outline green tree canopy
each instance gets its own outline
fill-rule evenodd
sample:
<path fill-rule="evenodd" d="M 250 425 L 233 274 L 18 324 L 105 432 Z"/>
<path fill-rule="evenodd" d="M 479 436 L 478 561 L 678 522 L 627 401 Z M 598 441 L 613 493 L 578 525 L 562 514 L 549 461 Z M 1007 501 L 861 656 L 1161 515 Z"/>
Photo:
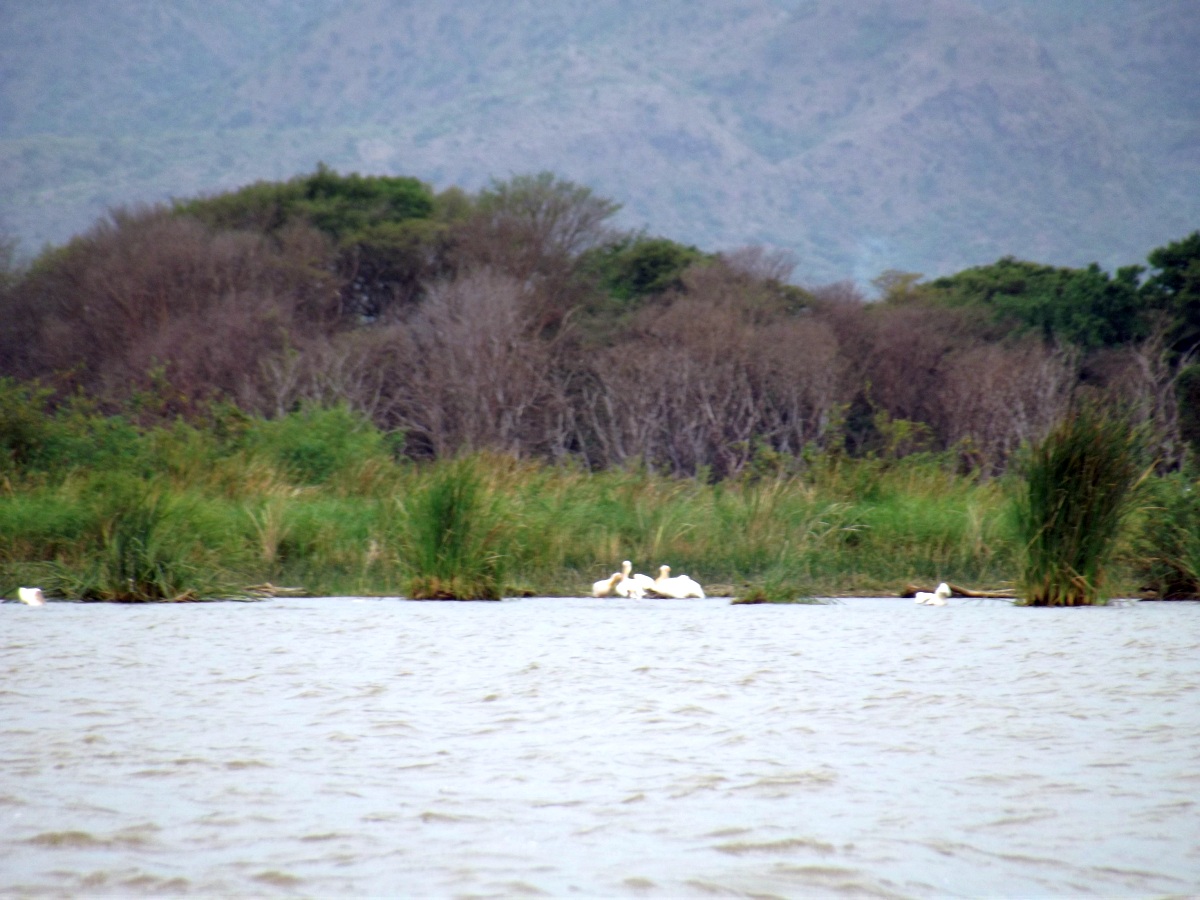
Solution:
<path fill-rule="evenodd" d="M 354 241 L 360 232 L 378 225 L 431 217 L 434 209 L 434 197 L 430 188 L 413 177 L 341 175 L 321 163 L 315 172 L 283 182 L 258 182 L 237 190 L 212 197 L 175 202 L 176 213 L 193 216 L 214 228 L 275 233 L 287 225 L 299 222 L 310 224 L 339 242 Z"/>
<path fill-rule="evenodd" d="M 341 175 L 321 163 L 315 172 L 283 182 L 260 182 L 218 196 L 174 203 L 175 213 L 193 217 L 218 230 L 247 230 L 277 236 L 294 226 L 315 228 L 327 236 L 336 251 L 332 263 L 343 280 L 341 308 L 346 316 L 365 321 L 377 321 L 392 304 L 410 302 L 418 295 L 420 283 L 433 269 L 445 224 L 434 220 L 435 198 L 430 188 L 413 177 Z"/>
<path fill-rule="evenodd" d="M 1153 270 L 1142 287 L 1142 293 L 1147 305 L 1165 312 L 1174 320 L 1173 344 L 1176 350 L 1183 352 L 1200 343 L 1200 230 L 1184 238 L 1154 250 L 1147 257 Z"/>
<path fill-rule="evenodd" d="M 682 274 L 691 265 L 706 258 L 696 247 L 682 244 L 665 238 L 630 235 L 591 251 L 585 261 L 585 267 L 599 278 L 601 288 L 618 300 L 627 301 L 683 287 Z"/>
<path fill-rule="evenodd" d="M 1035 331 L 1046 339 L 1069 342 L 1087 349 L 1123 344 L 1135 339 L 1145 331 L 1144 304 L 1138 292 L 1138 278 L 1142 270 L 1136 266 L 1128 267 L 1111 276 L 1094 263 L 1082 269 L 1055 267 L 1005 257 L 991 265 L 968 269 L 954 275 L 937 279 L 926 286 L 927 296 L 934 301 L 960 307 L 979 307 L 988 311 L 993 320 L 1019 331 Z"/>

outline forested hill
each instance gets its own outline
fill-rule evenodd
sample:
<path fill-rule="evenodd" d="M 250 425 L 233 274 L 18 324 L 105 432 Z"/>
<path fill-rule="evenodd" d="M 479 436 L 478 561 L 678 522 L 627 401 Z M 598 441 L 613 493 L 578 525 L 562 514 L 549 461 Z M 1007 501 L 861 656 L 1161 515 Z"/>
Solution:
<path fill-rule="evenodd" d="M 760 243 L 794 250 L 802 283 L 870 278 L 889 268 L 943 275 L 1008 254 L 1060 265 L 1119 265 L 1195 228 L 1200 216 L 1200 92 L 1200 5 L 1190 0 L 1129 0 L 1119 3 L 1066 0 L 723 0 L 564 0 L 495 4 L 385 3 L 368 0 L 170 0 L 45 1 L 0 6 L 0 227 L 21 239 L 27 253 L 82 230 L 112 204 L 213 192 L 260 179 L 284 179 L 324 161 L 338 170 L 411 175 L 437 187 L 481 188 L 492 177 L 550 169 L 623 204 L 621 223 L 713 249 Z"/>
<path fill-rule="evenodd" d="M 1144 266 L 1065 268 L 1009 258 L 927 282 L 894 270 L 876 280 L 883 296 L 872 303 L 846 281 L 810 290 L 793 285 L 789 255 L 759 247 L 719 253 L 612 226 L 618 204 L 549 172 L 503 180 L 472 194 L 455 187 L 436 192 L 415 177 L 343 175 L 323 166 L 310 174 L 132 212 L 118 212 L 25 267 L 0 267 L 0 469 L 58 455 L 39 424 L 48 413 L 106 413 L 150 423 L 220 421 L 342 406 L 394 437 L 396 450 L 415 459 L 443 458 L 473 450 L 582 463 L 592 468 L 647 466 L 677 474 L 722 478 L 762 466 L 797 465 L 819 453 L 890 458 L 933 451 L 955 466 L 986 474 L 1004 471 L 1019 448 L 1047 433 L 1080 399 L 1122 410 L 1150 436 L 1148 460 L 1170 470 L 1200 449 L 1200 230 L 1150 252 Z"/>

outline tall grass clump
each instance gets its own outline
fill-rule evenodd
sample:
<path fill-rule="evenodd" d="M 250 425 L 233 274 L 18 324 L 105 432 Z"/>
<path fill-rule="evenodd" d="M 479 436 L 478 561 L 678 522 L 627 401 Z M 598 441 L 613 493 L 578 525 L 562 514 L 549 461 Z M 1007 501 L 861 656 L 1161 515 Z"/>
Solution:
<path fill-rule="evenodd" d="M 507 529 L 495 496 L 486 482 L 475 459 L 464 458 L 438 465 L 423 483 L 417 485 L 413 493 L 401 501 L 400 561 L 407 578 L 407 597 L 420 600 L 501 600 L 504 585 Z"/>
<path fill-rule="evenodd" d="M 225 588 L 218 568 L 193 533 L 197 519 L 193 510 L 183 510 L 180 499 L 168 496 L 162 488 L 128 477 L 110 477 L 98 483 L 91 511 L 93 525 L 92 548 L 80 565 L 72 567 L 59 566 L 51 588 L 57 593 L 82 599 L 127 602 L 201 599 Z"/>
<path fill-rule="evenodd" d="M 825 602 L 810 595 L 801 588 L 802 579 L 798 577 L 785 566 L 779 566 L 765 573 L 762 578 L 745 584 L 735 592 L 733 603 L 740 605 L 767 604 L 819 604 Z"/>
<path fill-rule="evenodd" d="M 1144 586 L 1163 599 L 1200 599 L 1200 480 L 1195 472 L 1189 474 L 1180 472 L 1157 478 L 1151 484 L 1149 501 L 1137 545 L 1136 568 Z"/>
<path fill-rule="evenodd" d="M 1016 505 L 1016 528 L 1025 550 L 1017 587 L 1028 605 L 1038 606 L 1073 606 L 1103 603 L 1103 591 L 1123 522 L 1132 507 L 1138 486 L 1148 472 L 1142 464 L 1140 433 L 1122 416 L 1108 415 L 1093 405 L 1082 405 L 1071 413 L 1038 444 L 1032 448 L 1024 465 L 1024 483 Z"/>

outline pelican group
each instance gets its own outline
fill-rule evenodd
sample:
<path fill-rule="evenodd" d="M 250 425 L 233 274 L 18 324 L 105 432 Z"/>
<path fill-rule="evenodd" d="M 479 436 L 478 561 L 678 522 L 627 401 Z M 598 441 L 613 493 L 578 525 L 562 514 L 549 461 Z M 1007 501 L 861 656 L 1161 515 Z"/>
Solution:
<path fill-rule="evenodd" d="M 700 584 L 693 579 L 686 575 L 670 576 L 670 565 L 661 565 L 658 578 L 654 579 L 654 591 L 662 596 L 677 599 L 696 598 L 703 599 L 705 594 Z"/>
<path fill-rule="evenodd" d="M 686 575 L 670 577 L 670 566 L 660 566 L 658 578 L 653 578 L 644 574 L 632 572 L 632 564 L 630 560 L 623 560 L 621 570 L 593 584 L 592 596 L 599 597 L 617 596 L 630 599 L 643 599 L 646 595 L 676 599 L 697 598 L 703 599 L 705 594 L 700 584 Z"/>
<path fill-rule="evenodd" d="M 631 560 L 624 560 L 620 571 L 594 583 L 592 593 L 593 597 L 617 596 L 630 599 L 642 599 L 646 591 L 645 583 L 654 584 L 646 575 L 631 575 L 632 565 Z"/>

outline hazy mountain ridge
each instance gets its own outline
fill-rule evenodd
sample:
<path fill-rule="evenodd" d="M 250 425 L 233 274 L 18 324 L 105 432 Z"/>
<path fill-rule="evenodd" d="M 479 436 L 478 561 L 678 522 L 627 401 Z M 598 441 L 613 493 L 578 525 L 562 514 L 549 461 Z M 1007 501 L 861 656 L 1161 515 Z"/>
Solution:
<path fill-rule="evenodd" d="M 511 3 L 499 10 L 443 3 L 305 2 L 252 4 L 113 0 L 100 4 L 53 3 L 9 12 L 0 103 L 1 223 L 32 242 L 63 239 L 115 203 L 188 195 L 313 169 L 318 159 L 340 169 L 415 175 L 436 185 L 476 187 L 492 176 L 549 168 L 625 204 L 624 222 L 713 249 L 760 241 L 794 249 L 802 279 L 870 278 L 886 267 L 940 274 L 1009 253 L 1054 263 L 1138 262 L 1147 250 L 1194 228 L 1199 220 L 1196 67 L 1184 61 L 1189 38 L 1200 39 L 1200 7 L 1177 0 L 1139 0 L 1087 16 L 1071 0 L 930 0 L 844 4 L 814 0 Z"/>

